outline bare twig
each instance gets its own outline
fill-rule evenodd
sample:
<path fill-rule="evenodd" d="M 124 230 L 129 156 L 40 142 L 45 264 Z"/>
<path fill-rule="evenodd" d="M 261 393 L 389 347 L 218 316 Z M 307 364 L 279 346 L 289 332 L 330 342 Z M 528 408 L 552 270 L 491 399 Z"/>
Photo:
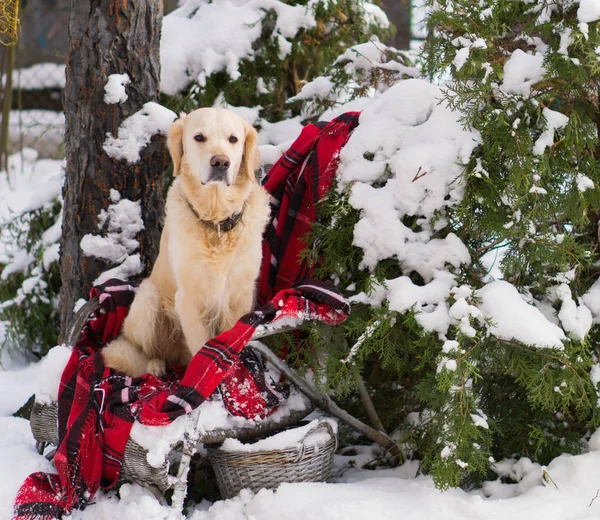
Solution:
<path fill-rule="evenodd" d="M 419 167 L 419 168 L 417 172 L 411 182 L 415 182 L 429 173 L 429 172 L 424 171 L 426 172 L 421 173 L 422 167 Z"/>
<path fill-rule="evenodd" d="M 356 378 L 358 390 L 363 406 L 372 425 L 378 430 L 382 432 L 388 434 L 380 419 L 375 408 L 367 389 L 363 379 L 357 371 Z"/>
<path fill-rule="evenodd" d="M 363 423 L 338 406 L 332 400 L 327 394 L 321 393 L 311 384 L 296 374 L 296 372 L 274 354 L 269 348 L 262 344 L 258 343 L 252 346 L 258 351 L 293 383 L 297 389 L 309 398 L 315 406 L 339 419 L 381 446 L 385 450 L 389 451 L 396 459 L 401 464 L 405 462 L 404 457 L 400 448 L 388 435 L 369 426 Z"/>

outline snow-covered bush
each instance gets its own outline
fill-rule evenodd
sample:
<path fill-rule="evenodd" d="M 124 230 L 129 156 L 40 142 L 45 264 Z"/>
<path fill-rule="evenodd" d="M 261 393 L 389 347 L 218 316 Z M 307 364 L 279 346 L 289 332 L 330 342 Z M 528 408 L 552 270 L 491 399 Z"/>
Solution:
<path fill-rule="evenodd" d="M 235 2 L 228 0 L 186 0 L 180 8 L 165 17 L 161 47 L 161 89 L 164 94 L 175 97 L 165 102 L 173 109 L 189 111 L 202 106 L 222 105 L 247 108 L 242 115 L 258 124 L 261 119 L 272 122 L 299 115 L 301 103 L 289 104 L 288 99 L 299 93 L 304 84 L 321 75 L 325 69 L 350 46 L 386 35 L 391 29 L 386 16 L 378 6 L 367 0 L 243 0 Z"/>
<path fill-rule="evenodd" d="M 323 259 L 319 274 L 333 277 L 355 304 L 348 323 L 334 331 L 311 330 L 312 342 L 330 351 L 323 378 L 337 395 L 351 395 L 356 385 L 356 372 L 361 372 L 386 426 L 404 432 L 403 437 L 440 487 L 481 481 L 493 468 L 492 460 L 525 455 L 543 464 L 560 453 L 581 450 L 586 436 L 598 425 L 599 336 L 598 227 L 598 95 L 600 12 L 591 13 L 588 3 L 530 1 L 475 3 L 464 0 L 433 1 L 426 61 L 431 79 L 450 78 L 441 90 L 421 80 L 406 80 L 362 103 L 361 123 L 342 153 L 336 190 L 321 207 L 322 221 L 312 233 Z"/>
<path fill-rule="evenodd" d="M 317 117 L 328 119 L 332 114 L 340 111 L 359 110 L 378 92 L 383 92 L 403 78 L 418 77 L 422 74 L 419 68 L 412 65 L 417 57 L 416 52 L 400 51 L 372 39 L 372 40 L 349 47 L 330 64 L 324 70 L 322 75 L 304 85 L 299 93 L 288 101 L 292 103 L 302 101 L 302 116 L 306 119 Z"/>
<path fill-rule="evenodd" d="M 0 171 L 0 349 L 27 351 L 42 355 L 56 343 L 59 329 L 58 314 L 58 294 L 60 287 L 60 277 L 57 264 L 60 235 L 62 204 L 60 194 L 64 176 L 64 161 L 45 159 L 38 160 L 36 150 L 26 148 L 22 152 L 9 157 L 9 173 Z"/>

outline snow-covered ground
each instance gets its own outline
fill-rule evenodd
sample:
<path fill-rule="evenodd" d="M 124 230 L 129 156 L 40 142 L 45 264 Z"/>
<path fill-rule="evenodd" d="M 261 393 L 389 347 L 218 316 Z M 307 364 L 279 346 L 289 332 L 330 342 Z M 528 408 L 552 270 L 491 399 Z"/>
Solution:
<path fill-rule="evenodd" d="M 335 483 L 282 484 L 278 490 L 263 490 L 256 494 L 244 490 L 235 498 L 214 503 L 204 502 L 186 514 L 187 520 L 280 520 L 306 518 L 341 520 L 385 519 L 436 520 L 589 520 L 600 518 L 600 498 L 595 498 L 600 488 L 600 435 L 596 434 L 590 441 L 590 452 L 576 456 L 564 455 L 556 459 L 545 469 L 526 460 L 504 463 L 501 468 L 520 480 L 519 484 L 487 483 L 482 490 L 467 492 L 457 489 L 439 492 L 429 477 L 417 476 L 418 464 L 410 461 L 401 468 L 371 471 L 350 468 L 348 462 L 353 458 L 360 462 L 368 461 L 368 452 L 352 458 L 336 456 L 335 467 L 337 476 Z M 44 457 L 37 454 L 28 421 L 11 416 L 34 391 L 43 375 L 41 363 L 12 362 L 5 360 L 5 368 L 0 370 L 0 511 L 0 520 L 9 519 L 18 488 L 29 474 L 36 471 L 53 471 L 53 467 Z M 170 509 L 162 506 L 149 492 L 140 486 L 127 484 L 121 488 L 119 498 L 115 492 L 99 492 L 92 504 L 86 510 L 73 512 L 72 520 L 112 520 L 116 518 L 131 520 L 161 520 L 167 518 Z M 544 471 L 550 478 L 546 484 L 542 477 Z"/>

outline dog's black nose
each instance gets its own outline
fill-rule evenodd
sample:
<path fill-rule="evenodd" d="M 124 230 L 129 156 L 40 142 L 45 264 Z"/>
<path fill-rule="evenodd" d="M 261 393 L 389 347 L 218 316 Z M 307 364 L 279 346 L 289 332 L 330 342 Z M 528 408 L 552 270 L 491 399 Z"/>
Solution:
<path fill-rule="evenodd" d="M 212 157 L 210 161 L 210 165 L 214 168 L 221 169 L 225 169 L 229 168 L 230 164 L 230 162 L 229 158 L 225 155 L 216 155 Z"/>

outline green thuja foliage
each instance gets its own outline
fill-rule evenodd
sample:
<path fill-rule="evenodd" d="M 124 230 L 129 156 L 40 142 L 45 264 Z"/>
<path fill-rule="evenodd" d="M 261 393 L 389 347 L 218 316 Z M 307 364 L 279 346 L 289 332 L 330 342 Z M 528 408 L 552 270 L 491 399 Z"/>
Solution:
<path fill-rule="evenodd" d="M 463 126 L 477 130 L 481 138 L 460 178 L 465 190 L 461 203 L 444 208 L 433 238 L 455 233 L 468 248 L 473 263 L 449 270 L 463 286 L 446 304 L 467 306 L 473 313 L 450 327 L 445 337 L 423 330 L 414 309 L 401 314 L 390 310 L 382 291 L 388 280 L 407 275 L 417 287 L 425 283 L 415 272 L 405 272 L 395 259 L 382 260 L 371 273 L 361 266 L 364 251 L 354 245 L 354 228 L 361 215 L 349 202 L 349 191 L 335 192 L 319 206 L 321 221 L 313 227 L 311 256 L 319 259 L 318 276 L 333 279 L 347 296 L 367 295 L 355 303 L 347 323 L 333 331 L 310 330 L 314 346 L 322 348 L 317 370 L 323 384 L 360 413 L 356 397 L 356 373 L 363 375 L 385 427 L 397 430 L 439 488 L 475 485 L 493 476 L 493 461 L 509 457 L 528 457 L 544 465 L 561 453 L 581 451 L 586 435 L 600 425 L 597 381 L 599 332 L 581 298 L 598 278 L 598 225 L 600 214 L 600 179 L 598 130 L 600 79 L 600 22 L 582 23 L 577 14 L 578 4 L 522 1 L 474 2 L 467 0 L 438 0 L 430 2 L 429 33 L 424 56 L 426 71 L 434 83 L 443 81 L 446 103 L 461 114 Z M 478 289 L 484 286 L 492 266 L 499 269 L 503 277 L 565 330 L 564 348 L 529 345 L 495 335 L 494 321 L 478 315 Z M 401 219 L 408 228 L 419 229 L 418 215 Z M 388 177 L 385 173 L 372 186 L 383 185 Z M 579 326 L 568 318 L 579 311 Z M 490 265 L 490 255 L 498 257 L 495 267 Z"/>
<path fill-rule="evenodd" d="M 501 269 L 505 278 L 557 312 L 567 303 L 555 294 L 556 286 L 568 284 L 568 299 L 583 296 L 597 278 L 600 169 L 598 163 L 600 148 L 598 139 L 600 64 L 598 57 L 600 23 L 581 23 L 577 12 L 578 4 L 539 2 L 484 2 L 476 5 L 465 1 L 436 2 L 428 24 L 433 30 L 427 44 L 426 65 L 432 78 L 445 70 L 453 79 L 446 93 L 448 102 L 463 113 L 463 123 L 480 131 L 483 144 L 476 149 L 465 172 L 466 199 L 453 215 L 461 237 L 470 247 L 476 259 L 500 245 L 502 249 Z M 597 358 L 595 326 L 585 338 L 564 320 L 562 324 L 570 338 L 562 352 L 488 339 L 482 345 L 480 400 L 494 424 L 494 455 L 498 457 L 519 455 L 545 462 L 562 452 L 576 452 L 587 429 L 598 426 L 597 391 L 589 373 Z"/>
<path fill-rule="evenodd" d="M 234 81 L 225 70 L 207 76 L 205 85 L 195 83 L 186 92 L 166 100 L 166 104 L 176 110 L 190 111 L 203 106 L 212 106 L 218 98 L 232 106 L 260 107 L 260 117 L 270 122 L 274 122 L 301 114 L 301 102 L 289 103 L 289 99 L 298 94 L 304 84 L 321 75 L 330 64 L 350 46 L 376 38 L 384 39 L 393 30 L 377 20 L 366 15 L 364 0 L 313 1 L 303 0 L 284 0 L 284 4 L 295 6 L 306 6 L 317 22 L 315 27 L 300 30 L 291 41 L 291 50 L 283 57 L 281 44 L 276 32 L 277 13 L 274 9 L 265 11 L 261 21 L 261 36 L 253 43 L 254 58 L 241 60 L 239 67 L 240 77 Z"/>
<path fill-rule="evenodd" d="M 597 22 L 581 27 L 577 17 L 577 4 L 543 2 L 484 2 L 438 1 L 429 21 L 431 36 L 427 43 L 427 68 L 431 77 L 448 70 L 453 80 L 447 94 L 448 101 L 463 113 L 464 124 L 480 131 L 484 145 L 478 148 L 467 171 L 466 201 L 457 215 L 471 247 L 480 251 L 496 244 L 503 244 L 505 252 L 502 265 L 506 277 L 516 284 L 540 292 L 555 284 L 558 274 L 577 268 L 576 287 L 585 291 L 587 274 L 595 259 L 600 192 L 597 188 L 600 177 L 598 134 L 598 87 L 600 68 L 597 51 L 600 41 L 600 29 Z M 566 116 L 568 122 L 553 132 L 545 116 L 557 117 Z M 539 141 L 544 132 L 550 132 L 548 148 L 544 148 Z M 580 188 L 587 178 L 595 184 L 593 189 Z M 469 58 L 458 60 L 458 54 L 467 52 Z"/>
<path fill-rule="evenodd" d="M 5 265 L 0 264 L 0 321 L 3 325 L 4 335 L 0 350 L 30 352 L 38 356 L 42 356 L 57 343 L 60 326 L 58 312 L 58 297 L 60 289 L 60 276 L 57 260 L 43 256 L 50 246 L 46 232 L 55 225 L 60 216 L 62 205 L 58 200 L 49 206 L 22 214 L 0 227 L 0 234 L 7 251 L 9 263 Z"/>
<path fill-rule="evenodd" d="M 318 116 L 330 109 L 338 108 L 356 99 L 370 97 L 374 91 L 383 92 L 402 79 L 413 77 L 420 77 L 421 69 L 412 65 L 417 59 L 416 53 L 409 51 L 402 51 L 385 45 L 374 38 L 369 41 L 350 47 L 324 70 L 322 76 L 305 86 L 305 90 L 289 100 L 288 104 L 302 101 L 302 114 L 308 118 Z"/>

